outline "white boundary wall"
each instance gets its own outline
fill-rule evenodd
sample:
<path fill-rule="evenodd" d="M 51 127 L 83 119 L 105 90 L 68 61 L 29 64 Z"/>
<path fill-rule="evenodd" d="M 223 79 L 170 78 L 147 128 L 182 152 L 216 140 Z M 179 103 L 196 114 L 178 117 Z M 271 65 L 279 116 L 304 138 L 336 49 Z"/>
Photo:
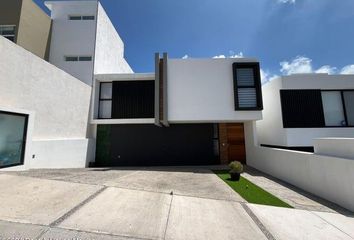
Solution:
<path fill-rule="evenodd" d="M 313 194 L 321 197 L 337 204 L 354 212 L 354 160 L 337 157 L 320 155 L 311 153 L 261 147 L 258 146 L 255 124 L 254 122 L 247 122 L 245 126 L 246 146 L 247 164 L 257 169 L 300 188 Z"/>
<path fill-rule="evenodd" d="M 87 137 L 89 112 L 91 92 L 91 87 L 24 49 L 4 38 L 0 36 L 0 108 L 13 112 L 24 113 L 30 115 L 30 130 L 27 134 L 27 141 L 25 163 L 23 166 L 5 169 L 47 168 L 50 167 L 85 167 L 87 164 L 87 160 L 93 158 L 91 146 L 91 141 Z"/>

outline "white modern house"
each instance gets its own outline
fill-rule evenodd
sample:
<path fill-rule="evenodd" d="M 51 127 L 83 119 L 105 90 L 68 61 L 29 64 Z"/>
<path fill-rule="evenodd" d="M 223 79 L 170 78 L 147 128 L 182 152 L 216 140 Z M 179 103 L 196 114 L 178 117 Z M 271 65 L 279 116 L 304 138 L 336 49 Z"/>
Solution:
<path fill-rule="evenodd" d="M 262 119 L 262 100 L 259 64 L 257 60 L 248 58 L 228 59 L 171 59 L 164 53 L 162 58 L 156 53 L 155 73 L 133 74 L 95 74 L 91 122 L 98 126 L 96 165 L 101 166 L 140 165 L 181 165 L 214 164 L 226 163 L 236 159 L 246 163 L 245 144 L 245 138 L 250 137 L 245 135 L 243 126 L 245 122 L 256 121 Z"/>
<path fill-rule="evenodd" d="M 94 74 L 105 73 L 133 73 L 131 68 L 124 58 L 124 44 L 99 1 L 95 0 L 87 0 L 85 1 L 46 1 L 45 5 L 51 10 L 52 27 L 50 49 L 49 62 L 91 86 Z"/>
<path fill-rule="evenodd" d="M 308 74 L 295 74 L 293 75 L 280 77 L 262 86 L 264 108 L 262 121 L 257 122 L 257 131 L 259 139 L 259 143 L 273 147 L 293 149 L 306 149 L 308 147 L 313 148 L 314 144 L 314 139 L 326 137 L 339 137 L 350 138 L 354 137 L 354 75 L 348 75 Z"/>
<path fill-rule="evenodd" d="M 283 76 L 261 87 L 259 62 L 253 58 L 221 59 L 170 59 L 166 53 L 155 55 L 155 71 L 151 73 L 134 73 L 124 58 L 124 44 L 98 1 L 49 1 L 45 3 L 51 11 L 52 21 L 49 62 L 5 37 L 0 36 L 0 165 L 3 170 L 23 170 L 33 168 L 73 168 L 88 167 L 90 162 L 96 166 L 120 166 L 226 164 L 233 160 L 237 160 L 354 211 L 354 154 L 354 130 L 354 76 L 316 74 Z M 293 150 L 314 146 L 314 153 Z"/>

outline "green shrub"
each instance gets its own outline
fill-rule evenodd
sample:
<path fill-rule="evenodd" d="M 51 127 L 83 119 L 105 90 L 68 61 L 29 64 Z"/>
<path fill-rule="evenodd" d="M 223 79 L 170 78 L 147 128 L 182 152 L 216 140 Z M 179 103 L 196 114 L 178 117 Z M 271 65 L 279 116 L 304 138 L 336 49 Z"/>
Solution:
<path fill-rule="evenodd" d="M 242 173 L 243 171 L 243 167 L 242 163 L 241 163 L 238 161 L 232 161 L 232 163 L 231 161 L 229 165 L 230 169 L 230 173 Z"/>

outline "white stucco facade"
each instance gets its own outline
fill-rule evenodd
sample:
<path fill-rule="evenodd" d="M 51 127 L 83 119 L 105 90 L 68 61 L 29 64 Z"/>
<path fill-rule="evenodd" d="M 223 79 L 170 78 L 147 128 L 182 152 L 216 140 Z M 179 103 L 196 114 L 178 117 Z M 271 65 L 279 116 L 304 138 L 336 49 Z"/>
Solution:
<path fill-rule="evenodd" d="M 229 59 L 168 59 L 167 70 L 167 89 L 168 121 L 172 123 L 214 122 L 240 122 L 252 120 L 258 120 L 262 118 L 262 111 L 235 111 L 233 77 L 233 71 L 232 64 L 235 62 L 259 62 L 255 59 L 239 58 Z"/>
<path fill-rule="evenodd" d="M 354 89 L 354 75 L 339 75 L 317 74 L 295 74 L 295 75 L 280 77 L 269 82 L 262 86 L 263 100 L 264 109 L 263 114 L 263 120 L 257 122 L 257 133 L 259 137 L 259 143 L 263 144 L 283 146 L 313 146 L 313 138 L 336 137 L 345 137 L 349 138 L 354 137 L 354 133 L 353 128 L 342 127 L 310 128 L 284 128 L 283 125 L 281 109 L 280 92 L 281 89 L 310 89 L 331 90 Z"/>
<path fill-rule="evenodd" d="M 95 51 L 94 73 L 99 74 L 106 73 L 104 74 L 119 73 L 133 73 L 133 71 L 127 62 L 124 57 L 124 44 L 106 13 L 104 9 L 100 3 L 98 3 L 97 28 L 96 34 Z"/>
<path fill-rule="evenodd" d="M 87 131 L 91 91 L 91 87 L 22 48 L 0 36 L 0 77 L 0 107 L 3 109 L 20 109 L 20 112 L 27 112 L 33 120 L 33 129 L 28 134 L 29 138 L 27 142 L 27 146 L 34 145 L 35 148 L 26 148 L 31 152 L 26 152 L 25 164 L 24 167 L 29 167 L 38 160 L 44 163 L 49 162 L 54 158 L 69 159 L 73 152 L 66 148 L 63 140 L 68 140 L 75 139 L 78 144 L 75 151 L 86 157 L 73 160 L 72 167 L 77 166 L 77 161 L 84 163 L 81 167 L 85 167 L 86 163 L 88 148 L 81 142 L 87 142 Z M 53 140 L 57 140 L 59 144 L 55 147 L 63 150 L 54 154 L 45 142 Z M 72 144 L 71 149 L 76 146 Z M 46 167 L 45 164 L 39 167 Z M 17 110 L 11 110 L 13 113 Z"/>
<path fill-rule="evenodd" d="M 89 85 L 92 85 L 93 61 L 95 46 L 97 12 L 97 1 L 83 1 L 70 1 L 47 1 L 46 6 L 51 10 L 52 26 L 52 30 L 49 61 L 53 64 Z M 92 61 L 82 62 L 69 62 L 65 61 L 65 56 L 92 56 Z M 94 16 L 96 20 L 69 20 L 69 16 L 79 16 L 82 15 L 87 15 Z"/>
<path fill-rule="evenodd" d="M 92 86 L 94 73 L 130 73 L 132 70 L 124 58 L 124 44 L 100 3 L 96 0 L 85 0 L 83 1 L 46 1 L 46 5 L 51 11 L 51 17 L 53 21 L 49 61 L 53 64 L 89 85 Z M 65 58 L 67 56 L 81 57 L 79 56 L 92 57 L 92 61 L 66 61 Z M 93 20 L 70 20 L 69 16 L 94 16 Z"/>

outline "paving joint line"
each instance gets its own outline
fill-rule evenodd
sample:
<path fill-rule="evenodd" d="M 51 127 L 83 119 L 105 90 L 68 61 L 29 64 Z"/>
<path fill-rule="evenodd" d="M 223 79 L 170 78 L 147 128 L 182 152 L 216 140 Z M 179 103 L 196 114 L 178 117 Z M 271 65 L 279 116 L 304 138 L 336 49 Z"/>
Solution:
<path fill-rule="evenodd" d="M 187 195 L 175 193 L 172 194 L 176 196 L 186 197 L 197 198 L 201 199 L 214 200 L 230 202 L 237 203 L 247 203 L 244 201 L 230 200 L 226 199 L 216 198 L 203 197 L 199 196 Z M 106 186 L 109 187 L 121 189 L 136 191 L 141 191 L 160 194 L 170 195 L 170 192 L 157 191 L 142 189 L 137 188 L 133 188 L 118 186 Z M 171 191 L 173 191 L 172 189 Z"/>
<path fill-rule="evenodd" d="M 97 232 L 85 230 L 82 230 L 70 228 L 64 228 L 57 226 L 50 229 L 56 229 L 72 231 L 82 233 L 94 234 L 98 235 L 102 235 L 116 237 L 122 237 L 135 240 L 155 240 L 154 238 L 150 238 L 140 237 L 132 236 L 121 234 L 116 234 L 104 232 Z"/>
<path fill-rule="evenodd" d="M 263 224 L 260 220 L 253 212 L 245 203 L 241 203 L 241 205 L 246 212 L 256 224 L 258 227 L 266 237 L 269 240 L 276 240 L 275 238 L 268 230 Z"/>
<path fill-rule="evenodd" d="M 312 211 L 309 211 L 309 212 L 318 217 L 335 228 L 341 232 L 348 236 L 352 239 L 354 239 L 352 236 L 345 232 L 341 229 L 335 225 L 323 218 L 319 215 Z"/>
<path fill-rule="evenodd" d="M 75 212 L 81 208 L 86 204 L 92 200 L 105 190 L 108 188 L 104 186 L 104 187 L 101 188 L 94 193 L 92 194 L 84 200 L 75 206 L 63 215 L 51 223 L 50 222 L 49 227 L 55 227 L 61 223 L 66 219 L 72 215 Z"/>
<path fill-rule="evenodd" d="M 170 216 L 172 206 L 173 196 L 174 198 L 173 190 L 170 195 L 171 195 L 171 197 L 169 209 L 167 217 L 166 225 L 165 227 L 163 239 L 165 240 L 166 238 L 167 230 L 169 222 Z"/>

